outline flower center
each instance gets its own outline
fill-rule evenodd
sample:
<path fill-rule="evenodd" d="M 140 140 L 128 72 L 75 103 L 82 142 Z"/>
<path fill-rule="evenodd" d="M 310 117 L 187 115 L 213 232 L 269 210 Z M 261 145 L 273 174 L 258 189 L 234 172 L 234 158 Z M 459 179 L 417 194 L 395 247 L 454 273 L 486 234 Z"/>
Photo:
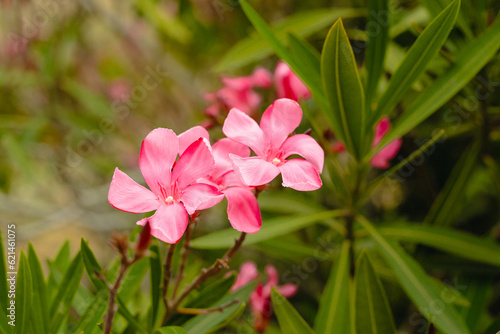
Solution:
<path fill-rule="evenodd" d="M 167 196 L 169 197 L 165 198 L 165 202 L 167 205 L 172 203 L 174 200 L 175 199 L 171 196 Z"/>
<path fill-rule="evenodd" d="M 272 163 L 276 166 L 281 163 L 281 160 L 277 158 L 274 158 L 272 161 Z"/>

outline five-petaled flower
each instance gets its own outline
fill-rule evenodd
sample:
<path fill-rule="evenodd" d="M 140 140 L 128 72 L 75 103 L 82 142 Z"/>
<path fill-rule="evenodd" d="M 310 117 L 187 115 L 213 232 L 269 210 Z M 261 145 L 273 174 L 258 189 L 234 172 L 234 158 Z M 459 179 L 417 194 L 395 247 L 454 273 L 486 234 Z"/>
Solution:
<path fill-rule="evenodd" d="M 248 186 L 260 186 L 268 183 L 281 173 L 283 180 L 282 185 L 301 191 L 309 191 L 319 189 L 322 184 L 319 174 L 322 172 L 324 160 L 324 152 L 317 142 L 310 135 L 300 134 L 289 136 L 300 124 L 302 117 L 302 111 L 298 103 L 289 99 L 278 99 L 264 112 L 259 125 L 251 118 L 243 112 L 235 108 L 231 110 L 223 125 L 223 133 L 229 138 L 251 148 L 256 155 L 251 157 L 230 154 L 235 171 Z M 285 160 L 293 155 L 299 155 L 306 159 L 296 158 Z"/>
<path fill-rule="evenodd" d="M 214 170 L 215 163 L 208 140 L 204 136 L 205 130 L 200 127 L 195 127 L 178 136 L 170 129 L 159 128 L 150 132 L 143 142 L 140 155 L 139 166 L 142 174 L 150 190 L 138 184 L 116 167 L 108 194 L 108 201 L 114 207 L 120 210 L 133 213 L 143 213 L 157 210 L 154 215 L 136 223 L 144 226 L 149 221 L 152 235 L 161 240 L 168 243 L 175 243 L 179 241 L 186 229 L 188 222 L 188 217 L 197 211 L 211 207 L 220 202 L 224 196 L 213 186 L 195 182 L 199 179 L 206 176 Z"/>

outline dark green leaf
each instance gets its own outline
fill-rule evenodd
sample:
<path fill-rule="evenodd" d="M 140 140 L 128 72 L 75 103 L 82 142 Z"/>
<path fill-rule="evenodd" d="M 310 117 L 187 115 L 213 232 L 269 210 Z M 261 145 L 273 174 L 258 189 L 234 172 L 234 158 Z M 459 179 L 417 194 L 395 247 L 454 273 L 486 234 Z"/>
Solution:
<path fill-rule="evenodd" d="M 118 292 L 118 294 L 122 300 L 128 300 L 132 299 L 132 296 L 136 293 L 140 286 L 148 270 L 149 262 L 147 258 L 142 258 L 131 266 L 127 271 L 122 280 L 122 282 Z"/>
<path fill-rule="evenodd" d="M 392 77 L 386 89 L 378 102 L 371 124 L 373 125 L 385 115 L 389 114 L 411 86 L 415 80 L 417 80 L 443 45 L 455 23 L 460 6 L 460 0 L 455 0 L 445 9 L 431 22 L 417 39 Z"/>
<path fill-rule="evenodd" d="M 96 277 L 96 273 L 102 273 L 102 269 L 96 258 L 92 251 L 87 244 L 87 243 L 82 237 L 81 242 L 81 252 L 84 265 L 87 273 L 95 288 L 99 291 L 107 288 L 105 283 L 100 279 Z"/>
<path fill-rule="evenodd" d="M 355 279 L 355 307 L 356 333 L 361 334 L 396 333 L 396 329 L 388 300 L 384 289 L 370 262 L 368 254 L 363 250 L 358 263 Z"/>
<path fill-rule="evenodd" d="M 491 278 L 487 277 L 480 277 L 479 275 L 476 277 L 467 279 L 465 282 L 461 280 L 459 283 L 460 290 L 465 290 L 464 294 L 470 301 L 470 307 L 463 308 L 461 312 L 462 317 L 464 318 L 471 332 L 476 333 L 483 316 L 487 311 L 492 295 L 492 291 L 493 283 Z"/>
<path fill-rule="evenodd" d="M 49 311 L 47 307 L 48 303 L 48 297 L 46 284 L 41 265 L 31 242 L 28 247 L 28 256 L 33 286 L 32 312 L 31 313 L 33 329 L 38 334 L 49 333 Z"/>
<path fill-rule="evenodd" d="M 334 131 L 337 137 L 345 144 L 348 151 L 358 158 L 361 156 L 365 146 L 366 111 L 364 94 L 357 68 L 355 58 L 341 19 L 339 19 L 331 28 L 326 38 L 323 48 L 321 59 L 321 69 L 323 88 L 328 101 L 329 107 L 327 110 L 327 116 Z"/>
<path fill-rule="evenodd" d="M 155 331 L 154 334 L 188 334 L 188 332 L 181 327 L 175 326 L 170 326 L 166 327 L 163 327 Z"/>
<path fill-rule="evenodd" d="M 150 266 L 150 273 L 151 295 L 151 323 L 150 321 L 151 328 L 154 328 L 158 314 L 159 304 L 161 299 L 162 293 L 161 287 L 162 283 L 162 263 L 159 246 L 153 244 L 150 248 L 151 255 L 149 256 Z"/>
<path fill-rule="evenodd" d="M 290 303 L 273 287 L 271 289 L 271 296 L 273 307 L 281 329 L 283 333 L 298 334 L 308 334 L 306 333 L 314 334 L 314 332 L 307 323 L 300 315 Z"/>
<path fill-rule="evenodd" d="M 317 333 L 322 334 L 333 333 L 337 331 L 340 333 L 351 333 L 352 329 L 350 325 L 350 306 L 349 292 L 350 288 L 349 275 L 349 269 L 350 265 L 349 258 L 349 254 L 350 242 L 346 241 L 343 244 L 336 262 L 332 267 L 331 272 L 326 285 L 321 296 L 320 305 L 314 324 L 314 328 Z"/>
<path fill-rule="evenodd" d="M 24 252 L 21 250 L 19 269 L 16 279 L 16 287 L 15 308 L 16 306 L 15 330 L 16 334 L 31 334 L 31 327 L 30 329 L 32 306 L 32 301 L 33 295 L 31 273 L 28 260 Z"/>
<path fill-rule="evenodd" d="M 317 213 L 300 215 L 295 215 L 291 217 L 284 217 L 272 219 L 263 222 L 261 229 L 258 233 L 247 235 L 244 245 L 250 245 L 279 236 L 287 234 L 298 230 L 322 220 L 338 216 L 343 212 L 336 210 Z M 194 248 L 209 249 L 217 249 L 230 247 L 234 244 L 234 240 L 239 236 L 240 232 L 236 231 L 233 228 L 215 232 L 192 240 L 191 246 Z"/>

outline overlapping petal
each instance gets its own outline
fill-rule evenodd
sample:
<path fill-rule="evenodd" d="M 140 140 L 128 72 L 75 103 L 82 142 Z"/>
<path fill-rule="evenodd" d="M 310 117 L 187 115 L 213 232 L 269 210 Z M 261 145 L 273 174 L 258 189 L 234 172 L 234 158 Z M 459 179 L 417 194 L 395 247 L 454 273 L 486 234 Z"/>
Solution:
<path fill-rule="evenodd" d="M 172 174 L 172 183 L 178 181 L 178 187 L 182 189 L 193 183 L 200 178 L 205 177 L 214 170 L 215 163 L 208 141 L 204 138 L 200 138 L 188 147 L 180 157 L 173 169 Z"/>
<path fill-rule="evenodd" d="M 259 274 L 256 266 L 254 262 L 250 261 L 247 261 L 241 265 L 237 276 L 237 279 L 233 286 L 232 285 L 231 291 L 234 291 L 244 286 L 254 280 L 258 278 Z"/>
<path fill-rule="evenodd" d="M 243 182 L 249 186 L 258 186 L 266 184 L 272 181 L 281 171 L 273 164 L 264 160 L 260 157 L 254 157 L 242 158 L 231 154 L 230 156 L 234 164 L 235 169 L 234 170 L 238 176 L 240 176 Z"/>
<path fill-rule="evenodd" d="M 320 145 L 311 137 L 307 135 L 303 134 L 298 134 L 290 137 L 286 139 L 281 148 L 284 152 L 284 159 L 292 155 L 297 154 L 305 158 L 305 159 L 313 164 L 318 173 L 322 173 L 324 162 L 324 152 Z"/>
<path fill-rule="evenodd" d="M 161 205 L 153 216 L 148 218 L 151 229 L 151 234 L 155 237 L 167 243 L 173 244 L 178 242 L 186 230 L 188 222 L 188 214 L 184 206 L 178 202 L 173 202 L 168 205 Z M 146 218 L 136 223 L 143 226 L 146 224 Z"/>
<path fill-rule="evenodd" d="M 260 123 L 260 126 L 264 134 L 266 139 L 270 142 L 272 146 L 276 148 L 280 147 L 285 140 L 300 124 L 302 117 L 302 111 L 298 103 L 290 99 L 278 99 L 270 106 L 267 109 L 262 116 Z"/>
<path fill-rule="evenodd" d="M 132 213 L 143 213 L 156 210 L 161 204 L 156 195 L 146 188 L 137 183 L 124 173 L 117 168 L 116 168 L 113 176 L 108 194 L 108 202 L 114 207 L 120 210 Z"/>
<path fill-rule="evenodd" d="M 248 188 L 232 187 L 233 188 L 228 188 L 223 191 L 228 203 L 228 207 L 227 211 L 229 220 L 233 228 L 241 232 L 252 233 L 258 232 L 262 223 L 260 209 L 257 200 L 252 192 Z"/>
<path fill-rule="evenodd" d="M 240 157 L 247 157 L 250 155 L 250 151 L 248 147 L 233 140 L 227 138 L 223 138 L 218 141 L 212 146 L 212 150 L 215 162 L 215 169 L 216 167 L 215 177 L 219 177 L 233 169 L 232 161 L 229 156 L 229 154 L 233 154 Z"/>
<path fill-rule="evenodd" d="M 206 209 L 211 207 L 219 203 L 225 196 L 214 187 L 210 185 L 202 183 L 197 183 L 189 186 L 184 189 L 179 199 L 184 205 L 187 211 L 191 215 L 196 211 Z"/>
<path fill-rule="evenodd" d="M 177 136 L 171 129 L 159 128 L 150 132 L 144 140 L 142 144 L 139 162 L 140 169 L 145 180 L 151 190 L 158 196 L 160 195 L 160 191 L 159 184 L 170 184 L 171 170 L 172 166 L 175 161 L 179 151 L 179 141 Z"/>
<path fill-rule="evenodd" d="M 318 173 L 313 164 L 308 161 L 301 159 L 291 159 L 279 167 L 282 175 L 283 181 L 282 185 L 285 187 L 289 187 L 299 191 L 310 191 L 319 189 L 322 185 L 322 183 Z"/>
<path fill-rule="evenodd" d="M 229 138 L 249 147 L 258 155 L 263 155 L 265 147 L 264 134 L 258 124 L 250 117 L 238 109 L 233 108 L 229 113 L 224 123 L 222 131 Z"/>
<path fill-rule="evenodd" d="M 206 129 L 200 126 L 195 126 L 182 133 L 178 135 L 179 143 L 179 155 L 182 155 L 183 153 L 189 146 L 200 138 L 205 138 L 209 141 L 209 135 Z"/>

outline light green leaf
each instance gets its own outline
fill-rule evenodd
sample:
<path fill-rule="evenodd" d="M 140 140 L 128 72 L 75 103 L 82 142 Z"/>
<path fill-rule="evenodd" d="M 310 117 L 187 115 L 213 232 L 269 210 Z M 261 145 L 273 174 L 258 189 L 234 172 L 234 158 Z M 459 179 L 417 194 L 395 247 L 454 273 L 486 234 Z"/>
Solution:
<path fill-rule="evenodd" d="M 368 38 L 365 54 L 367 79 L 365 88 L 366 98 L 366 106 L 370 111 L 371 115 L 371 105 L 373 97 L 376 95 L 379 82 L 384 69 L 386 51 L 389 38 L 390 18 L 390 12 L 388 8 L 388 0 L 375 0 L 369 1 L 367 30 Z"/>
<path fill-rule="evenodd" d="M 8 295 L 7 280 L 7 270 L 4 251 L 3 238 L 2 233 L 0 228 L 0 306 L 4 311 L 8 307 L 9 301 Z M 8 249 L 8 243 L 6 243 L 6 248 L 4 249 Z"/>
<path fill-rule="evenodd" d="M 181 327 L 175 326 L 170 326 L 166 327 L 163 327 L 155 331 L 154 334 L 188 334 L 188 332 Z"/>
<path fill-rule="evenodd" d="M 470 332 L 457 312 L 453 305 L 445 300 L 439 291 L 436 290 L 435 284 L 420 265 L 399 245 L 388 241 L 370 222 L 363 217 L 359 217 L 359 221 L 363 227 L 371 236 L 377 245 L 382 255 L 393 271 L 404 290 L 414 303 L 422 314 L 440 330 L 443 334 L 469 334 Z"/>
<path fill-rule="evenodd" d="M 144 328 L 135 318 L 126 306 L 126 304 L 123 300 L 118 294 L 116 297 L 116 303 L 118 306 L 118 313 L 127 321 L 128 325 L 135 329 L 138 333 L 145 334 L 147 334 L 147 332 Z"/>
<path fill-rule="evenodd" d="M 226 277 L 221 278 L 210 284 L 201 287 L 199 292 L 194 298 L 190 300 L 186 303 L 185 308 L 208 308 L 226 295 L 234 284 L 236 280 L 236 272 Z"/>
<path fill-rule="evenodd" d="M 295 60 L 295 61 L 307 75 L 309 84 L 317 89 L 321 89 L 322 85 L 320 69 L 321 66 L 320 61 L 320 54 L 309 44 L 307 42 L 292 34 L 289 34 L 289 46 L 292 56 Z"/>
<path fill-rule="evenodd" d="M 275 35 L 277 40 L 286 43 L 286 36 L 290 33 L 304 38 L 319 30 L 331 25 L 334 21 L 341 17 L 345 19 L 364 16 L 366 13 L 366 9 L 348 8 L 330 8 L 298 13 L 290 16 L 268 28 Z M 220 73 L 229 71 L 263 59 L 272 54 L 273 50 L 268 40 L 264 39 L 257 33 L 252 33 L 249 37 L 240 41 L 227 52 L 218 63 L 215 68 Z"/>
<path fill-rule="evenodd" d="M 87 273 L 95 288 L 99 291 L 106 289 L 106 284 L 100 279 L 96 277 L 96 272 L 101 274 L 102 269 L 96 258 L 92 251 L 87 244 L 87 243 L 82 237 L 81 242 L 81 252 L 84 265 Z"/>
<path fill-rule="evenodd" d="M 356 330 L 356 334 L 385 334 L 396 333 L 396 329 L 388 300 L 384 289 L 380 280 L 376 274 L 373 268 L 368 255 L 366 251 L 363 251 L 356 267 L 357 269 L 355 277 L 355 308 Z"/>
<path fill-rule="evenodd" d="M 382 140 L 378 146 L 379 148 L 384 146 L 413 129 L 442 106 L 470 82 L 473 77 L 496 55 L 500 45 L 500 18 L 475 40 L 467 45 L 455 59 L 454 63 L 448 71 L 439 77 L 422 93 L 418 96 L 397 121 L 393 124 L 392 129 Z"/>
<path fill-rule="evenodd" d="M 326 38 L 323 48 L 321 59 L 321 69 L 323 88 L 328 101 L 329 107 L 327 110 L 327 116 L 336 135 L 346 146 L 347 150 L 357 158 L 361 156 L 366 145 L 365 140 L 366 117 L 365 100 L 363 89 L 357 68 L 355 58 L 341 19 L 339 19 L 331 28 Z"/>
<path fill-rule="evenodd" d="M 154 328 L 158 314 L 160 299 L 161 301 L 162 292 L 161 288 L 162 282 L 162 262 L 159 247 L 156 245 L 152 245 L 150 248 L 150 254 L 149 258 L 150 264 L 150 275 L 151 297 L 151 323 L 150 321 L 151 328 Z"/>
<path fill-rule="evenodd" d="M 476 140 L 462 155 L 458 162 L 457 162 L 443 188 L 434 202 L 425 219 L 423 224 L 431 225 L 446 226 L 450 225 L 460 212 L 457 212 L 457 208 L 456 205 L 458 200 L 463 194 L 464 190 L 477 163 L 479 153 L 481 146 L 480 141 Z"/>
<path fill-rule="evenodd" d="M 351 303 L 349 297 L 349 274 L 350 262 L 349 255 L 350 241 L 345 241 L 342 245 L 341 251 L 335 263 L 332 267 L 328 281 L 321 297 L 319 309 L 315 320 L 314 327 L 315 331 L 319 334 L 325 334 L 337 332 L 342 333 L 351 333 L 350 324 L 350 309 L 349 304 Z"/>
<path fill-rule="evenodd" d="M 268 220 L 263 222 L 262 226 L 259 232 L 247 235 L 244 244 L 249 245 L 290 233 L 294 232 L 322 220 L 342 215 L 342 210 L 333 210 L 310 214 L 296 215 L 289 217 L 282 217 Z M 227 248 L 233 246 L 235 240 L 242 233 L 231 228 L 212 233 L 192 240 L 191 245 L 193 248 L 208 249 L 214 249 Z"/>
<path fill-rule="evenodd" d="M 281 329 L 283 333 L 292 334 L 308 334 L 306 333 L 314 334 L 314 332 L 307 323 L 300 315 L 290 303 L 277 291 L 275 287 L 271 287 L 271 296 L 273 307 Z"/>
<path fill-rule="evenodd" d="M 420 76 L 425 70 L 427 66 L 443 45 L 455 23 L 460 6 L 460 0 L 455 0 L 445 9 L 431 22 L 417 39 L 392 77 L 388 86 L 379 100 L 370 125 L 373 125 L 385 115 L 389 114 L 411 86 Z"/>
<path fill-rule="evenodd" d="M 33 294 L 31 274 L 27 257 L 21 249 L 19 268 L 16 279 L 16 292 L 15 303 L 16 309 L 15 330 L 16 334 L 31 334 L 31 330 L 30 325 L 31 321 L 32 303 Z"/>
<path fill-rule="evenodd" d="M 496 266 L 500 266 L 500 245 L 490 240 L 476 237 L 466 233 L 447 228 L 416 225 L 403 225 L 405 226 L 384 227 L 380 229 L 380 233 L 394 240 L 414 242 L 422 244 L 471 260 Z"/>
<path fill-rule="evenodd" d="M 149 263 L 148 259 L 144 257 L 139 260 L 132 265 L 127 271 L 123 278 L 121 285 L 119 289 L 118 294 L 122 300 L 131 300 L 133 295 L 137 292 L 147 272 L 149 267 Z"/>
<path fill-rule="evenodd" d="M 9 318 L 7 318 L 7 316 L 5 312 L 8 309 L 6 308 L 1 308 L 0 311 L 0 317 L 2 317 L 2 319 L 6 319 L 6 321 L 0 321 L 0 334 L 11 334 L 16 327 L 8 324 L 8 322 L 13 321 Z"/>
<path fill-rule="evenodd" d="M 98 327 L 99 322 L 102 322 L 105 313 L 107 308 L 109 295 L 108 290 L 100 290 L 84 311 L 80 316 L 78 323 L 77 323 L 73 332 L 75 333 L 92 334 Z"/>
<path fill-rule="evenodd" d="M 33 288 L 32 303 L 31 301 L 32 309 L 31 315 L 33 328 L 35 332 L 40 334 L 49 333 L 49 311 L 47 307 L 48 303 L 48 299 L 46 283 L 43 274 L 42 268 L 36 253 L 31 243 L 28 245 L 28 259 L 31 273 Z"/>

